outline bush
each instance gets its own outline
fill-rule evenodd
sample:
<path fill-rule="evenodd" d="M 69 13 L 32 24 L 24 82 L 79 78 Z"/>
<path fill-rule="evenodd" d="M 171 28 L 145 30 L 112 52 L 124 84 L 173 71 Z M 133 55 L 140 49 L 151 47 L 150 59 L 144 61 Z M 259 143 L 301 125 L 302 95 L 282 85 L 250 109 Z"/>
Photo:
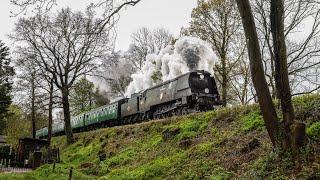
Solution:
<path fill-rule="evenodd" d="M 320 106 L 320 95 L 318 94 L 309 94 L 307 95 L 299 96 L 295 97 L 292 99 L 295 110 L 295 115 L 297 120 L 303 121 L 307 123 L 312 123 L 318 120 L 319 120 L 320 114 L 319 108 Z"/>
<path fill-rule="evenodd" d="M 319 139 L 320 141 L 320 122 L 316 122 L 314 123 L 309 127 L 307 129 L 307 135 L 312 138 L 317 139 Z"/>

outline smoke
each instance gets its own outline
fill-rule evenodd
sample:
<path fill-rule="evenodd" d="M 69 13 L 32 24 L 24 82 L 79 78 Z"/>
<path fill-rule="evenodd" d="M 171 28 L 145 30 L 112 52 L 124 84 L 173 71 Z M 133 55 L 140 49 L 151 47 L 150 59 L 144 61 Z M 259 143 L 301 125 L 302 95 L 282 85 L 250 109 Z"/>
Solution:
<path fill-rule="evenodd" d="M 131 76 L 133 80 L 129 85 L 126 92 L 126 96 L 130 97 L 131 94 L 136 93 L 160 83 L 174 78 L 180 75 L 188 72 L 194 70 L 204 70 L 209 72 L 213 75 L 213 67 L 216 62 L 218 58 L 212 50 L 209 44 L 197 38 L 193 37 L 181 37 L 174 45 L 170 45 L 160 51 L 158 55 L 154 54 L 149 54 L 147 57 L 142 69 L 138 71 Z"/>

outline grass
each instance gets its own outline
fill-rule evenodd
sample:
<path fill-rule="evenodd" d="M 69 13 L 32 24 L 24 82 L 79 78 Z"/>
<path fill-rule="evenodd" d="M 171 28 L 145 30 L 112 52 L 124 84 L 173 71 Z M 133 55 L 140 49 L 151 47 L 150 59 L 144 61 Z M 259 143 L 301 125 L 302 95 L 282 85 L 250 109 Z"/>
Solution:
<path fill-rule="evenodd" d="M 262 117 L 260 113 L 260 111 L 253 111 L 244 116 L 240 119 L 242 121 L 242 125 L 241 130 L 245 132 L 251 131 L 254 130 L 264 130 L 265 128 L 264 122 Z"/>
<path fill-rule="evenodd" d="M 66 137 L 55 137 L 53 144 L 62 148 L 62 163 L 58 164 L 54 172 L 51 165 L 45 165 L 31 173 L 23 174 L 0 174 L 0 179 L 66 179 L 70 168 L 74 167 L 74 179 L 265 179 L 320 178 L 320 157 L 319 153 L 311 159 L 303 159 L 299 169 L 292 169 L 286 161 L 281 161 L 273 151 L 257 105 L 249 105 L 247 106 L 238 106 L 231 108 L 220 108 L 216 110 L 203 113 L 192 114 L 185 116 L 153 121 L 132 125 L 102 129 L 94 131 L 76 134 L 76 143 L 65 148 Z M 314 139 L 319 138 L 319 112 L 313 108 L 319 108 L 320 100 L 319 95 L 296 97 L 294 101 L 297 118 L 307 124 L 307 134 Z M 309 152 L 304 152 L 307 156 L 311 152 L 319 152 L 319 146 L 312 141 L 308 144 Z M 254 141 L 256 146 L 250 146 Z"/>

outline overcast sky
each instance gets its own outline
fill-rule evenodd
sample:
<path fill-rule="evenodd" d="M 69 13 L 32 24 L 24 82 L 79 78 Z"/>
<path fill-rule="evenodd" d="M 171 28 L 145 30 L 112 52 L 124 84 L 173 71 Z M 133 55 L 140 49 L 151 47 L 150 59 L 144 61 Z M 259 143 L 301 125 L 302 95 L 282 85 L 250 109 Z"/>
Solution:
<path fill-rule="evenodd" d="M 181 27 L 186 26 L 190 20 L 191 13 L 192 9 L 196 6 L 196 0 L 142 0 L 139 4 L 134 7 L 129 7 L 126 9 L 121 11 L 120 16 L 121 14 L 120 20 L 117 26 L 117 31 L 116 50 L 125 50 L 129 47 L 130 41 L 130 37 L 131 33 L 142 27 L 154 28 L 159 27 L 163 27 L 167 29 L 175 35 L 178 35 Z M 10 18 L 10 12 L 13 8 L 10 4 L 10 0 L 1 0 L 0 9 L 1 24 L 0 33 L 0 39 L 4 41 L 10 47 L 9 41 L 6 35 L 10 33 L 13 29 L 16 18 Z M 58 0 L 59 6 L 64 7 L 70 6 L 74 10 L 84 10 L 89 0 Z"/>

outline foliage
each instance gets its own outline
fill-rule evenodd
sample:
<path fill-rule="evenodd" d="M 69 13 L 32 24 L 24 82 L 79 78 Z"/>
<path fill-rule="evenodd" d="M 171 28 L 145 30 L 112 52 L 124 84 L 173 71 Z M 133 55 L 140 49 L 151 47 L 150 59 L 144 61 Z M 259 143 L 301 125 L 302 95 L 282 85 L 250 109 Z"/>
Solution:
<path fill-rule="evenodd" d="M 89 110 L 96 108 L 94 107 L 99 107 L 108 104 L 109 102 L 108 98 L 104 95 L 102 95 L 98 88 L 96 89 L 94 88 L 94 84 L 86 79 L 84 76 L 83 78 L 78 81 L 74 86 L 71 91 L 71 96 L 70 101 L 72 109 L 72 113 L 75 115 L 82 113 L 86 111 L 91 111 Z"/>
<path fill-rule="evenodd" d="M 14 96 L 19 105 L 25 109 L 32 124 L 33 135 L 35 136 L 35 131 L 40 128 L 48 124 L 48 118 L 45 123 L 38 123 L 37 120 L 42 118 L 47 112 L 49 108 L 47 104 L 49 104 L 49 97 L 51 93 L 52 101 L 59 101 L 53 97 L 57 94 L 54 87 L 49 81 L 51 81 L 47 74 L 42 71 L 36 62 L 36 58 L 33 52 L 20 53 L 22 51 L 18 51 L 19 54 L 14 60 L 15 67 L 18 69 L 15 84 L 15 92 Z M 35 127 L 40 124 L 40 127 Z M 38 118 L 39 114 L 41 118 Z M 49 107 L 52 108 L 52 106 Z"/>
<path fill-rule="evenodd" d="M 313 122 L 320 121 L 320 95 L 318 94 L 306 94 L 308 95 L 299 96 L 295 97 L 292 99 L 294 107 L 296 119 L 300 121 L 306 122 L 309 121 Z"/>
<path fill-rule="evenodd" d="M 17 145 L 18 143 L 18 139 L 22 137 L 27 137 L 31 136 L 31 125 L 30 121 L 27 120 L 26 115 L 20 107 L 15 105 L 11 105 L 9 108 L 9 115 L 5 118 L 6 124 L 6 129 L 7 141 L 9 144 L 13 144 Z"/>
<path fill-rule="evenodd" d="M 110 100 L 108 99 L 108 95 L 106 91 L 102 91 L 98 88 L 100 87 L 97 87 L 93 94 L 93 95 L 95 102 L 95 107 L 99 107 L 104 105 L 109 104 Z"/>
<path fill-rule="evenodd" d="M 12 87 L 12 76 L 14 75 L 14 71 L 13 67 L 10 66 L 11 59 L 9 56 L 9 49 L 5 44 L 0 41 L 0 132 L 0 134 L 3 129 L 1 127 L 4 127 L 3 120 L 6 114 L 11 103 L 11 97 L 10 95 Z"/>
<path fill-rule="evenodd" d="M 312 138 L 320 140 L 320 121 L 313 123 L 307 128 L 307 135 Z"/>

